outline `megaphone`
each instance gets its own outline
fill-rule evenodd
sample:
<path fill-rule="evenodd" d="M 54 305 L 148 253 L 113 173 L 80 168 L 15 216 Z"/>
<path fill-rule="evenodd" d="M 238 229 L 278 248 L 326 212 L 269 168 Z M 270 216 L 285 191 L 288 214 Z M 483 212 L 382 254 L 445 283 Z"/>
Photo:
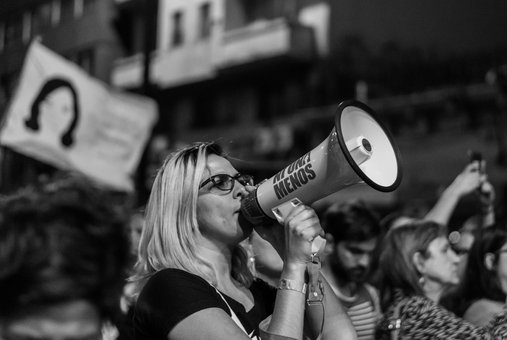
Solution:
<path fill-rule="evenodd" d="M 363 103 L 356 100 L 347 100 L 338 105 L 335 117 L 335 125 L 330 134 L 322 143 L 262 183 L 242 201 L 241 210 L 246 220 L 255 226 L 270 223 L 278 219 L 277 208 L 295 199 L 304 204 L 308 205 L 322 198 L 352 185 L 364 183 L 381 192 L 392 192 L 400 185 L 402 177 L 401 157 L 398 149 L 391 135 L 381 122 L 374 111 Z"/>

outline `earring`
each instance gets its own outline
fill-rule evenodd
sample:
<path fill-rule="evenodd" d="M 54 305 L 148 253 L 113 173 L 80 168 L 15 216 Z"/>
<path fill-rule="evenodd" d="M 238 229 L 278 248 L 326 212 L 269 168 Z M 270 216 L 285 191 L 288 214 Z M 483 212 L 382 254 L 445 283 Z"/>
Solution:
<path fill-rule="evenodd" d="M 421 276 L 418 281 L 420 286 L 423 287 L 425 283 L 425 279 L 424 276 Z"/>

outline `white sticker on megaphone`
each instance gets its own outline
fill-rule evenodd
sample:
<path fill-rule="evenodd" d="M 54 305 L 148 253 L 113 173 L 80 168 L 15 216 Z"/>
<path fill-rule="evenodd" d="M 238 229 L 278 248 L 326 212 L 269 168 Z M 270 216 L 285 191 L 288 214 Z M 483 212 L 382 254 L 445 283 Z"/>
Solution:
<path fill-rule="evenodd" d="M 298 198 L 294 198 L 271 209 L 276 218 L 279 223 L 283 225 L 285 218 L 292 210 L 294 208 L 302 204 L 302 202 Z M 312 243 L 312 249 L 311 251 L 313 255 L 320 254 L 324 249 L 326 244 L 326 240 L 320 236 L 317 236 Z"/>

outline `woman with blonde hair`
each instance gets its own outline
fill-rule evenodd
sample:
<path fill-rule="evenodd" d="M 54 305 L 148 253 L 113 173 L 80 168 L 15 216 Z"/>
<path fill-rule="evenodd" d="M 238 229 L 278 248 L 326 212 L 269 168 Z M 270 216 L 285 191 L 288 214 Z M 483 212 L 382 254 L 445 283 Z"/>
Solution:
<path fill-rule="evenodd" d="M 448 241 L 446 227 L 434 222 L 417 220 L 389 230 L 384 240 L 380 257 L 380 268 L 382 276 L 381 294 L 385 313 L 377 331 L 377 340 L 401 339 L 507 339 L 507 319 L 504 308 L 499 312 L 487 327 L 476 326 L 457 316 L 440 305 L 439 301 L 445 290 L 459 282 L 458 266 L 459 258 L 452 249 Z"/>
<path fill-rule="evenodd" d="M 351 323 L 339 302 L 332 294 L 325 294 L 321 304 L 307 306 L 307 268 L 311 250 L 311 241 L 323 232 L 316 214 L 311 208 L 303 205 L 296 207 L 288 214 L 283 227 L 256 227 L 257 231 L 275 247 L 285 261 L 278 290 L 253 276 L 249 266 L 247 253 L 241 244 L 253 231 L 253 226 L 243 219 L 241 213 L 241 202 L 254 188 L 252 178 L 236 171 L 217 143 L 196 143 L 176 152 L 167 159 L 157 174 L 146 209 L 145 222 L 141 237 L 135 273 L 131 280 L 136 283 L 138 296 L 134 313 L 134 328 L 137 339 L 195 340 L 204 339 L 302 339 L 304 334 L 313 340 L 320 335 L 322 339 L 353 339 L 355 335 Z M 325 291 L 328 286 L 325 280 L 320 278 Z"/>

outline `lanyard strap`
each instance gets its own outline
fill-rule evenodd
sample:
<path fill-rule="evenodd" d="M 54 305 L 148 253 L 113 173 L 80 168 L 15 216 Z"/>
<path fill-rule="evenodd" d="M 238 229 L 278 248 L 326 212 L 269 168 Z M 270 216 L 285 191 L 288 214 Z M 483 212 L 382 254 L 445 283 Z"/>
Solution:
<path fill-rule="evenodd" d="M 323 331 L 325 318 L 325 308 L 323 300 L 324 298 L 324 288 L 320 274 L 321 265 L 320 258 L 316 254 L 312 254 L 310 262 L 307 265 L 307 272 L 309 280 L 308 286 L 309 288 L 308 292 L 307 303 L 308 307 L 319 306 L 322 308 L 322 322 L 320 331 L 317 340 L 321 340 Z"/>

